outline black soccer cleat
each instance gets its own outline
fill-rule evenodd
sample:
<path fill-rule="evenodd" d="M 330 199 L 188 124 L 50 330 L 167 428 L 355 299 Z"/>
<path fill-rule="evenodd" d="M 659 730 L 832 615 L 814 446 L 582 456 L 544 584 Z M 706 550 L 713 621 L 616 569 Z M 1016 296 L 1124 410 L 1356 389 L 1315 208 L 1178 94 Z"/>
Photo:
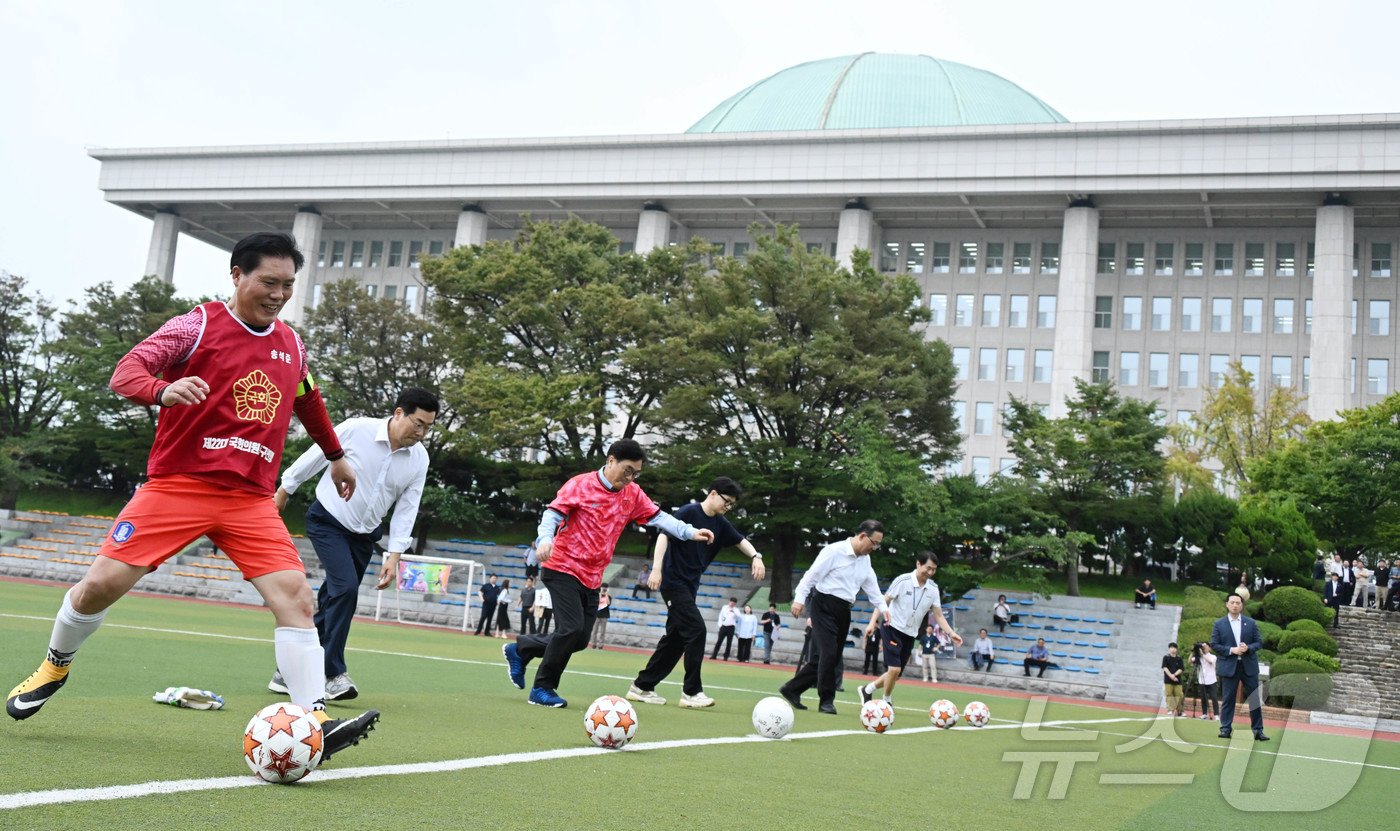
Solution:
<path fill-rule="evenodd" d="M 327 720 L 321 724 L 323 739 L 323 749 L 322 764 L 338 752 L 358 743 L 374 730 L 380 715 L 378 710 L 369 710 L 356 717 L 352 718 Z"/>
<path fill-rule="evenodd" d="M 42 706 L 66 683 L 69 675 L 69 667 L 56 667 L 52 662 L 44 660 L 39 668 L 24 681 L 11 690 L 6 702 L 6 713 L 16 720 L 24 720 L 37 713 Z"/>

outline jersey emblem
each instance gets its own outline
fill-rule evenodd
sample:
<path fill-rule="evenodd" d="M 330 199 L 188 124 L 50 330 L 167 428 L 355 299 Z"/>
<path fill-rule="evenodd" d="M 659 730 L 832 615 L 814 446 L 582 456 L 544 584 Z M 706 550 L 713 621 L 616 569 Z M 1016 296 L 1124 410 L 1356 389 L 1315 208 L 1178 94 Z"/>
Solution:
<path fill-rule="evenodd" d="M 239 419 L 247 421 L 257 421 L 268 425 L 274 421 L 282 396 L 269 376 L 261 370 L 254 370 L 246 376 L 233 383 L 232 389 L 236 414 Z"/>

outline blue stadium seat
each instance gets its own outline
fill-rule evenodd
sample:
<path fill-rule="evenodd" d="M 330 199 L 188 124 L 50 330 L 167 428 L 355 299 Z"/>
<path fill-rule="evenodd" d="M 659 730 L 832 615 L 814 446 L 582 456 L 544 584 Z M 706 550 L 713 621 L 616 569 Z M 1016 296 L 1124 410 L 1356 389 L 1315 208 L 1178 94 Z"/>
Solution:
<path fill-rule="evenodd" d="M 1083 669 L 1083 673 L 1094 675 L 1099 675 L 1101 671 L 1096 668 L 1092 667 L 1087 667 Z"/>
<path fill-rule="evenodd" d="M 1086 656 L 1082 654 L 1071 653 L 1069 657 L 1073 659 L 1080 660 L 1086 660 Z"/>
<path fill-rule="evenodd" d="M 1090 644 L 1094 648 L 1104 649 L 1108 648 L 1108 644 L 1101 642 L 1094 642 Z"/>
<path fill-rule="evenodd" d="M 1048 617 L 1052 620 L 1063 620 L 1063 616 L 1056 614 L 1049 614 Z"/>
<path fill-rule="evenodd" d="M 1088 660 L 1101 662 L 1105 659 L 1103 656 L 1095 655 L 1089 655 Z"/>
<path fill-rule="evenodd" d="M 956 605 L 953 607 L 955 611 L 965 612 L 971 610 L 969 606 Z"/>
<path fill-rule="evenodd" d="M 1113 619 L 1099 619 L 1098 622 L 1102 624 L 1109 625 L 1115 625 L 1116 621 Z"/>
<path fill-rule="evenodd" d="M 1022 605 L 1029 606 L 1034 606 L 1035 601 L 1031 599 L 1023 599 L 1018 602 Z"/>
<path fill-rule="evenodd" d="M 1090 643 L 1086 641 L 1074 641 L 1074 646 L 1079 647 L 1089 647 Z"/>
<path fill-rule="evenodd" d="M 1092 634 L 1102 637 L 1111 637 L 1113 632 L 1106 630 L 1097 630 L 1092 632 Z"/>
<path fill-rule="evenodd" d="M 1020 623 L 1010 623 L 1009 626 L 1013 628 L 1022 628 L 1027 625 Z"/>
<path fill-rule="evenodd" d="M 1081 619 L 1076 616 L 1072 616 L 1066 615 L 1063 620 L 1077 622 Z"/>
<path fill-rule="evenodd" d="M 1065 652 L 1055 651 L 1050 653 L 1053 657 L 1062 658 L 1068 657 L 1068 654 Z"/>
<path fill-rule="evenodd" d="M 1062 639 L 1054 641 L 1054 642 L 1060 645 L 1070 645 L 1073 643 L 1069 640 Z"/>
<path fill-rule="evenodd" d="M 1031 614 L 1033 618 L 1045 618 L 1047 614 L 1038 612 L 1032 612 Z"/>
<path fill-rule="evenodd" d="M 1068 665 L 1063 668 L 1067 671 L 1072 672 L 1082 672 L 1081 668 L 1077 666 Z"/>

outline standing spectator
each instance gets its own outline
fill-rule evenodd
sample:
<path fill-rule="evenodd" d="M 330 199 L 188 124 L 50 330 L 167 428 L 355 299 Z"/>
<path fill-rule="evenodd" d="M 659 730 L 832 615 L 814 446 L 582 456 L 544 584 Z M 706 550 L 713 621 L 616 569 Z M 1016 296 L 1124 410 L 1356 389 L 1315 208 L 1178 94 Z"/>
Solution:
<path fill-rule="evenodd" d="M 504 579 L 501 584 L 497 599 L 497 631 L 500 638 L 506 639 L 510 630 L 510 602 L 512 598 L 509 579 Z"/>
<path fill-rule="evenodd" d="M 525 575 L 527 579 L 538 579 L 539 571 L 539 561 L 537 548 L 533 540 L 526 550 L 525 559 Z"/>
<path fill-rule="evenodd" d="M 994 661 L 994 646 L 987 629 L 979 629 L 979 635 L 973 644 L 971 660 L 974 670 L 983 669 L 982 663 L 986 665 L 984 671 L 990 671 Z"/>
<path fill-rule="evenodd" d="M 605 643 L 607 627 L 610 616 L 610 607 L 611 599 L 606 587 L 601 587 L 597 604 L 597 610 L 594 625 L 592 631 L 592 647 L 596 649 L 602 649 Z"/>
<path fill-rule="evenodd" d="M 1196 669 L 1196 680 L 1201 712 L 1200 718 L 1204 720 L 1219 719 L 1219 704 L 1218 681 L 1216 670 L 1217 659 L 1206 643 L 1198 642 L 1192 646 L 1191 660 Z"/>
<path fill-rule="evenodd" d="M 1029 677 L 1031 666 L 1037 666 L 1039 671 L 1036 677 L 1043 677 L 1046 668 L 1050 666 L 1050 654 L 1043 638 L 1038 638 L 1036 644 L 1028 649 L 1027 656 L 1023 661 L 1024 674 Z"/>
<path fill-rule="evenodd" d="M 936 651 L 939 642 L 933 624 L 927 624 L 919 640 L 921 650 L 920 659 L 923 672 L 923 681 L 937 683 L 936 662 Z"/>
<path fill-rule="evenodd" d="M 479 635 L 483 634 L 483 627 L 486 636 L 491 636 L 500 589 L 496 582 L 497 574 L 492 573 L 487 575 L 487 582 L 482 584 L 478 591 L 478 596 L 481 602 L 480 614 L 475 634 Z"/>
<path fill-rule="evenodd" d="M 536 630 L 534 608 L 536 597 L 535 581 L 533 577 L 527 577 L 524 586 L 521 591 L 518 606 L 520 613 L 520 634 L 534 634 Z"/>
<path fill-rule="evenodd" d="M 737 661 L 742 662 L 748 662 L 751 657 L 752 645 L 758 631 L 758 618 L 753 614 L 751 606 L 745 605 L 742 611 L 738 616 L 736 624 L 736 637 L 738 642 Z"/>
<path fill-rule="evenodd" d="M 863 637 L 864 655 L 862 674 L 880 675 L 880 654 L 882 642 L 881 634 L 878 628 L 878 615 L 872 617 L 871 624 L 865 629 Z"/>
<path fill-rule="evenodd" d="M 1135 608 L 1141 608 L 1143 604 L 1148 604 L 1151 608 L 1155 610 L 1156 596 L 1156 592 L 1150 579 L 1144 579 L 1142 585 L 1135 589 Z"/>
<path fill-rule="evenodd" d="M 1376 595 L 1375 606 L 1378 611 L 1385 609 L 1388 600 L 1391 569 L 1385 559 L 1379 559 L 1374 574 L 1375 591 Z"/>
<path fill-rule="evenodd" d="M 1352 605 L 1363 608 L 1367 608 L 1369 596 L 1372 592 L 1373 573 L 1367 569 L 1363 558 L 1357 557 L 1353 564 L 1355 576 L 1355 593 Z"/>
<path fill-rule="evenodd" d="M 993 609 L 993 621 L 1000 633 L 1004 633 L 1007 625 L 1012 622 L 1013 614 L 1010 609 L 1006 596 L 1004 595 L 999 595 L 998 600 Z"/>
<path fill-rule="evenodd" d="M 1341 605 L 1345 606 L 1350 604 L 1355 593 L 1356 584 L 1355 579 L 1355 570 L 1351 560 L 1343 559 L 1340 574 L 1340 580 L 1341 588 L 1339 596 Z"/>
<path fill-rule="evenodd" d="M 535 614 L 538 632 L 534 633 L 543 636 L 549 633 L 553 616 L 552 597 L 548 586 L 540 584 L 536 586 L 535 609 Z"/>
<path fill-rule="evenodd" d="M 775 604 L 770 604 L 768 609 L 760 619 L 764 634 L 764 653 L 763 664 L 770 664 L 774 640 L 778 637 L 781 630 L 781 617 Z"/>
<path fill-rule="evenodd" d="M 1340 553 L 1334 553 L 1330 561 L 1328 561 L 1327 565 L 1329 573 L 1335 573 L 1339 575 L 1342 573 L 1343 563 Z"/>
<path fill-rule="evenodd" d="M 1183 678 L 1184 672 L 1184 663 L 1178 652 L 1178 644 L 1172 641 L 1169 645 L 1167 654 L 1163 657 L 1161 667 L 1162 671 L 1167 711 L 1178 718 L 1184 714 Z"/>
<path fill-rule="evenodd" d="M 800 700 L 801 693 L 816 685 L 819 697 L 819 712 L 836 715 L 834 701 L 845 635 L 850 626 L 851 608 L 858 592 L 863 592 L 888 622 L 888 607 L 881 592 L 868 555 L 883 542 L 884 528 L 878 520 L 862 521 L 853 537 L 825 546 L 799 583 L 791 607 L 793 615 L 800 617 L 811 602 L 813 634 L 808 660 L 778 691 L 796 710 L 808 709 Z"/>
<path fill-rule="evenodd" d="M 649 583 L 651 571 L 651 566 L 648 564 L 643 566 L 636 579 L 632 592 L 632 598 L 636 599 L 638 591 L 645 592 L 647 598 L 651 599 L 652 595 Z"/>
<path fill-rule="evenodd" d="M 1324 580 L 1328 573 L 1327 564 L 1324 554 L 1318 552 L 1313 566 L 1312 575 L 1312 579 L 1317 580 Z"/>
<path fill-rule="evenodd" d="M 1257 625 L 1254 620 L 1243 614 L 1244 601 L 1238 595 L 1230 595 L 1226 601 L 1227 615 L 1217 620 L 1213 627 L 1210 644 L 1212 651 L 1218 657 L 1217 672 L 1222 680 L 1222 699 L 1219 738 L 1231 738 L 1237 689 L 1242 682 L 1250 711 L 1251 728 L 1256 741 L 1269 741 L 1263 730 L 1263 702 L 1259 694 L 1259 674 L 1258 653 L 1262 646 Z"/>
<path fill-rule="evenodd" d="M 1332 609 L 1334 615 L 1332 621 L 1333 628 L 1338 627 L 1340 618 L 1340 606 L 1342 605 L 1343 589 L 1341 582 L 1341 574 L 1335 571 L 1329 573 L 1329 579 L 1324 588 L 1323 599 L 1326 606 Z"/>
<path fill-rule="evenodd" d="M 719 650 L 722 643 L 724 644 L 724 660 L 729 661 L 739 610 L 737 606 L 737 598 L 731 597 L 726 606 L 722 607 L 718 615 L 718 632 L 711 658 L 713 660 L 718 658 Z"/>

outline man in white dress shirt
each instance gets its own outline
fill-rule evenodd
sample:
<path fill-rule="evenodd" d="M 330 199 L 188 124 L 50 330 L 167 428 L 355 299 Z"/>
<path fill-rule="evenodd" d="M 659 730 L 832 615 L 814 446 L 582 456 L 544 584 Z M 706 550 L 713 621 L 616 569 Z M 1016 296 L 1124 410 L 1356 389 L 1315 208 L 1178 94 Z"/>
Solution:
<path fill-rule="evenodd" d="M 440 404 L 436 396 L 422 388 L 408 388 L 400 392 L 391 418 L 351 418 L 336 426 L 336 432 L 360 484 L 349 501 L 337 498 L 328 472 L 317 481 L 316 498 L 306 512 L 306 531 L 325 570 L 314 619 L 325 654 L 326 700 L 350 700 L 359 694 L 348 674 L 344 653 L 349 630 L 358 602 L 359 586 L 367 569 L 386 514 L 393 509 L 386 555 L 377 586 L 382 590 L 393 581 L 401 554 L 412 543 L 411 532 L 415 521 L 429 463 L 427 451 L 419 444 L 434 422 Z M 324 454 L 314 447 L 301 456 L 285 471 L 275 497 L 278 510 L 284 510 L 289 495 L 327 466 Z M 273 692 L 287 692 L 279 670 L 268 684 Z"/>
<path fill-rule="evenodd" d="M 862 591 L 889 623 L 889 610 L 868 557 L 883 541 L 883 525 L 877 520 L 865 520 L 859 526 L 854 537 L 825 546 L 798 584 L 791 607 L 793 616 L 799 619 L 810 604 L 812 627 L 812 646 L 817 655 L 816 662 L 809 659 L 778 692 L 797 710 L 808 709 L 800 700 L 801 693 L 814 686 L 818 688 L 819 712 L 836 715 L 834 700 L 843 651 L 842 646 L 851 622 L 851 608 L 858 592 Z"/>
<path fill-rule="evenodd" d="M 932 579 L 938 569 L 938 559 L 932 552 L 926 551 L 917 555 L 915 569 L 894 579 L 885 593 L 884 598 L 889 607 L 889 622 L 883 625 L 881 633 L 886 672 L 874 681 L 862 686 L 859 691 L 863 703 L 871 700 L 877 689 L 883 689 L 883 698 L 887 701 L 891 700 L 894 687 L 912 654 L 915 643 L 931 611 L 938 626 L 959 646 L 964 640 L 951 626 L 942 612 L 939 587 Z M 874 632 L 877 620 L 873 619 L 866 629 L 867 638 Z"/>

